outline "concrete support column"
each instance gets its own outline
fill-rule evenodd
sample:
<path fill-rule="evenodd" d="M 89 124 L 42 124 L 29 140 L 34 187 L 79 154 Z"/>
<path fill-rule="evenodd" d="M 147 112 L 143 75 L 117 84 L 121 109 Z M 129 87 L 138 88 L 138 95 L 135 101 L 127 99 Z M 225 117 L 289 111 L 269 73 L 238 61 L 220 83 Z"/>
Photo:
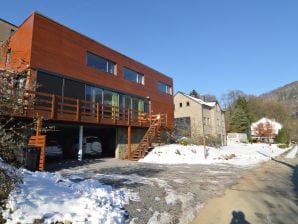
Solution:
<path fill-rule="evenodd" d="M 79 128 L 79 145 L 78 156 L 78 160 L 81 161 L 82 161 L 83 157 L 83 125 L 80 125 Z"/>

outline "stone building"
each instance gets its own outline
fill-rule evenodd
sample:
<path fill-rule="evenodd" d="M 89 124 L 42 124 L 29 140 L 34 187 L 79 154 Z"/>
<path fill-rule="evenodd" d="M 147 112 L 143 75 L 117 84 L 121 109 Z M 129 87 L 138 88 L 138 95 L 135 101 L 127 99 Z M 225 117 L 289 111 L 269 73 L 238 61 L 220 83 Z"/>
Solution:
<path fill-rule="evenodd" d="M 175 112 L 174 110 L 175 121 L 175 125 L 176 135 L 179 137 L 186 137 L 191 139 L 193 143 L 198 143 L 202 144 L 204 141 L 210 144 L 222 145 L 226 145 L 226 140 L 225 119 L 224 112 L 217 101 L 206 102 L 201 99 L 196 98 L 188 95 L 181 92 L 175 94 L 174 98 Z"/>

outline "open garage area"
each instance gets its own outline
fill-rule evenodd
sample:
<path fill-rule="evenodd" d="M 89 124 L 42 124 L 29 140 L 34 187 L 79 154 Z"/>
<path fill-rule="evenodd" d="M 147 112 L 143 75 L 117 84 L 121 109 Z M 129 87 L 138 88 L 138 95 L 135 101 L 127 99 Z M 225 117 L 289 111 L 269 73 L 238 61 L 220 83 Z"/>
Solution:
<path fill-rule="evenodd" d="M 82 128 L 83 154 L 83 158 L 90 158 L 115 157 L 116 139 L 116 128 L 107 126 L 83 125 Z M 62 150 L 63 156 L 57 156 L 57 159 L 74 159 L 78 158 L 79 145 L 80 129 L 80 125 L 76 124 L 51 123 L 47 123 L 45 126 L 47 127 L 45 133 L 47 137 L 47 147 L 50 145 L 55 145 L 60 146 Z"/>

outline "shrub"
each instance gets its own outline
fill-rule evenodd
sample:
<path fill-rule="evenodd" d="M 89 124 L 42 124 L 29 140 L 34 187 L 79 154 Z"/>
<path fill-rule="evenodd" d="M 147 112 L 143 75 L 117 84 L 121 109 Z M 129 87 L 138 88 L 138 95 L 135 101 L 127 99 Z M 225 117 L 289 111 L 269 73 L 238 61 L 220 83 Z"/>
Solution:
<path fill-rule="evenodd" d="M 278 147 L 282 149 L 288 148 L 290 146 L 287 144 L 278 144 Z"/>
<path fill-rule="evenodd" d="M 186 146 L 189 144 L 188 141 L 184 140 L 180 140 L 178 143 L 181 145 Z"/>

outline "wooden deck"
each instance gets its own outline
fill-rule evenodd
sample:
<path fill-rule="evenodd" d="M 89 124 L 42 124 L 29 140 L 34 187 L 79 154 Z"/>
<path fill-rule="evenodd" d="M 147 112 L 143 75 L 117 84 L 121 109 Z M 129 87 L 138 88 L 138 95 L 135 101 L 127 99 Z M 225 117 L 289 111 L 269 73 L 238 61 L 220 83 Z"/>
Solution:
<path fill-rule="evenodd" d="M 23 109 L 17 113 L 18 116 L 27 117 L 42 117 L 43 119 L 55 121 L 64 121 L 80 123 L 100 124 L 107 125 L 127 126 L 142 127 L 150 127 L 152 116 L 151 114 L 127 108 L 123 108 L 116 106 L 83 100 L 60 96 L 46 93 L 30 91 L 26 91 L 24 99 L 23 97 L 24 104 Z M 28 96 L 34 99 L 34 104 L 31 106 L 26 106 L 26 97 L 28 100 Z M 165 123 L 164 126 L 167 126 L 167 114 L 162 114 L 165 119 Z"/>

